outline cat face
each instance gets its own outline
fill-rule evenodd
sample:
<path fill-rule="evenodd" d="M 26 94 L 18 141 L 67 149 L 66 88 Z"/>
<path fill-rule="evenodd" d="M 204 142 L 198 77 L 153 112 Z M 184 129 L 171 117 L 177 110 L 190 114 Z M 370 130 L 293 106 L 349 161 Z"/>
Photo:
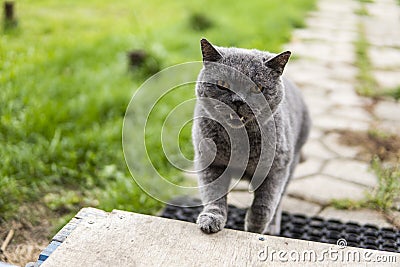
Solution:
<path fill-rule="evenodd" d="M 269 53 L 256 50 L 250 50 L 234 48 L 225 48 L 215 47 L 203 38 L 201 42 L 204 66 L 199 76 L 196 91 L 198 98 L 212 99 L 213 101 L 203 105 L 208 113 L 213 117 L 217 117 L 224 122 L 230 127 L 235 128 L 240 128 L 261 118 L 264 119 L 269 118 L 277 108 L 283 97 L 284 92 L 281 77 L 284 68 L 290 56 L 290 52 L 285 52 L 275 56 Z"/>

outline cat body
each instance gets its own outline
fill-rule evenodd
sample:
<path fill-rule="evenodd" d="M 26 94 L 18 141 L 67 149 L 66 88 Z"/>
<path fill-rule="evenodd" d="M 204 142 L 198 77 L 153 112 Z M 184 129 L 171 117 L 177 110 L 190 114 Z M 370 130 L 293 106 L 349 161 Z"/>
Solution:
<path fill-rule="evenodd" d="M 256 50 L 215 47 L 203 38 L 201 44 L 204 66 L 200 73 L 196 87 L 197 102 L 195 108 L 192 133 L 195 152 L 195 167 L 198 172 L 199 187 L 204 209 L 198 218 L 197 223 L 202 231 L 209 233 L 220 231 L 225 226 L 227 215 L 227 195 L 232 176 L 250 180 L 254 193 L 254 200 L 246 215 L 245 222 L 245 230 L 252 232 L 278 234 L 280 229 L 280 202 L 289 181 L 300 158 L 300 151 L 308 136 L 311 122 L 300 92 L 290 81 L 282 77 L 284 68 L 290 56 L 290 51 L 277 55 Z"/>

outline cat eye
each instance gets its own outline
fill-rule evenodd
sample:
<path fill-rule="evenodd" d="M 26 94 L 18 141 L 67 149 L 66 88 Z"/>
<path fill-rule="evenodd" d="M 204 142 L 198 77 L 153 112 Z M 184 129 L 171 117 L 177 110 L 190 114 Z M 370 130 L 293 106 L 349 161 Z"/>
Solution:
<path fill-rule="evenodd" d="M 254 93 L 259 93 L 263 92 L 265 88 L 260 85 L 254 85 L 256 86 L 252 86 L 250 89 L 251 92 Z"/>
<path fill-rule="evenodd" d="M 226 82 L 222 80 L 217 80 L 216 83 L 217 87 L 222 90 L 226 90 L 230 88 L 229 84 Z"/>

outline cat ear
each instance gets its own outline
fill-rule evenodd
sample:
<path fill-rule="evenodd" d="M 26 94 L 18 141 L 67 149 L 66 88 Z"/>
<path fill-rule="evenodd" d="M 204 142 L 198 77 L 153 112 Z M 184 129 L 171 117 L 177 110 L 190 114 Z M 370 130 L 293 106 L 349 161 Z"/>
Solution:
<path fill-rule="evenodd" d="M 201 39 L 201 49 L 203 57 L 203 61 L 206 61 L 215 62 L 222 58 L 221 54 L 216 50 L 212 44 L 205 39 Z"/>
<path fill-rule="evenodd" d="M 284 68 L 288 61 L 290 57 L 291 53 L 290 51 L 286 51 L 279 54 L 266 62 L 265 63 L 266 66 L 278 72 L 280 76 L 283 72 Z"/>

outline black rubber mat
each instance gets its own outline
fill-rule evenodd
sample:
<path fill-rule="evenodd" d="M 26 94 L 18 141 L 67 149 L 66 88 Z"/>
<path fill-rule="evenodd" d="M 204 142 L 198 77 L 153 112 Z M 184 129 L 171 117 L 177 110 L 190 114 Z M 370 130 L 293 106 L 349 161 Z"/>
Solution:
<path fill-rule="evenodd" d="M 400 252 L 400 231 L 390 228 L 378 228 L 377 226 L 368 224 L 362 225 L 352 222 L 343 223 L 337 220 L 326 220 L 320 217 L 309 217 L 298 214 L 290 214 L 284 211 L 282 215 L 280 236 L 291 238 L 321 242 L 325 243 L 336 244 L 339 239 L 344 238 L 347 242 L 347 246 L 394 252 Z M 195 222 L 199 213 L 202 211 L 202 206 L 192 207 L 180 207 L 180 205 L 192 206 L 201 204 L 200 200 L 185 198 L 181 198 L 173 201 L 173 205 L 167 205 L 160 216 L 167 218 L 191 222 Z M 244 231 L 244 219 L 246 210 L 229 205 L 228 218 L 225 228 Z"/>

